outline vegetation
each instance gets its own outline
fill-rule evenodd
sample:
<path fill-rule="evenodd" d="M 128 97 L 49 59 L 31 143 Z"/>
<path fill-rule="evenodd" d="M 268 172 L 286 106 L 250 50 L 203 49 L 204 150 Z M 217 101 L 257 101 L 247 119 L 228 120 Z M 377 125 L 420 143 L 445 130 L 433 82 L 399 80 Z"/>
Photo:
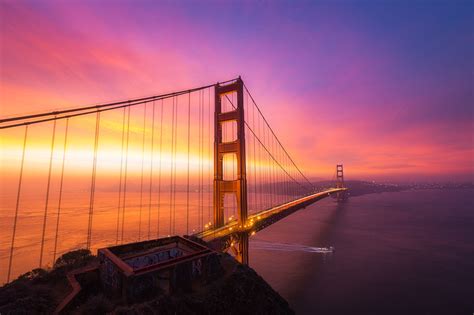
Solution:
<path fill-rule="evenodd" d="M 199 291 L 192 294 L 173 296 L 162 295 L 144 303 L 125 306 L 120 306 L 115 309 L 115 314 L 126 315 L 153 314 L 294 314 L 286 301 L 275 291 L 252 269 L 246 266 L 239 264 L 232 258 L 226 254 L 220 258 L 227 261 L 227 265 L 230 265 L 232 269 L 225 277 L 213 282 Z"/>
<path fill-rule="evenodd" d="M 219 261 L 225 270 L 223 276 L 214 280 L 191 293 L 176 294 L 171 296 L 163 294 L 157 295 L 144 302 L 130 305 L 123 305 L 121 301 L 111 301 L 101 289 L 97 273 L 84 273 L 77 277 L 82 287 L 82 293 L 76 308 L 69 312 L 73 314 L 162 314 L 247 314 L 251 313 L 266 314 L 294 314 L 287 302 L 276 292 L 251 268 L 238 264 L 230 255 L 222 254 Z M 57 259 L 51 270 L 35 269 L 22 275 L 12 282 L 0 288 L 0 314 L 48 314 L 53 312 L 57 306 L 71 290 L 66 276 L 69 271 L 83 267 L 97 260 L 88 250 L 81 249 L 67 253 Z"/>
<path fill-rule="evenodd" d="M 8 284 L 0 288 L 0 314 L 39 314 L 52 313 L 58 304 L 70 290 L 66 275 L 70 271 L 84 266 L 94 261 L 96 257 L 92 255 L 90 251 L 85 249 L 81 249 L 74 251 L 68 252 L 57 259 L 52 269 L 48 270 L 38 268 L 21 275 L 15 280 Z"/>

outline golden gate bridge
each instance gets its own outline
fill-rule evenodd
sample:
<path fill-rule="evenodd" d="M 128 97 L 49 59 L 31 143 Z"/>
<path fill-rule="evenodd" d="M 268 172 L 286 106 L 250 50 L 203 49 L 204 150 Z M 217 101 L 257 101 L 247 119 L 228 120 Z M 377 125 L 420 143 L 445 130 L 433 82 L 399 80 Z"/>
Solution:
<path fill-rule="evenodd" d="M 275 134 L 241 77 L 231 80 L 171 93 L 97 105 L 1 119 L 0 124 L 4 148 L 3 185 L 0 260 L 3 282 L 32 268 L 51 266 L 60 254 L 78 248 L 96 249 L 101 247 L 176 235 L 193 235 L 203 239 L 215 250 L 230 252 L 242 263 L 247 264 L 249 236 L 298 210 L 332 194 L 339 195 L 345 192 L 343 166 L 337 165 L 334 187 L 316 187 L 302 172 Z"/>

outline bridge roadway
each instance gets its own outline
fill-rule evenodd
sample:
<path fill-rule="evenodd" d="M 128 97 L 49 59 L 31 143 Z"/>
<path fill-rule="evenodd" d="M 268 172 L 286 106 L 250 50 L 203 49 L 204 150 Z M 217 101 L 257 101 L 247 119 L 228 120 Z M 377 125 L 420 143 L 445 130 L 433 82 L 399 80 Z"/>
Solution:
<path fill-rule="evenodd" d="M 260 230 L 307 206 L 332 194 L 346 191 L 348 188 L 331 188 L 324 191 L 312 194 L 278 206 L 260 212 L 249 216 L 243 225 L 236 220 L 231 221 L 219 228 L 210 228 L 194 235 L 209 243 L 214 248 L 224 250 L 230 246 L 234 236 L 240 233 L 246 232 L 251 235 Z"/>

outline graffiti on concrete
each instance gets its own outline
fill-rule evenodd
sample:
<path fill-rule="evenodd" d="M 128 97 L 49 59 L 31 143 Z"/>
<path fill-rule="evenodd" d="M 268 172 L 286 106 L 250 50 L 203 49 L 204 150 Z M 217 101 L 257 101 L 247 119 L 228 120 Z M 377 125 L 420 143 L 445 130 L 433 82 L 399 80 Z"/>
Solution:
<path fill-rule="evenodd" d="M 140 268 L 159 263 L 160 262 L 176 258 L 183 256 L 184 252 L 178 248 L 172 248 L 170 249 L 149 254 L 132 258 L 124 260 L 128 265 L 134 269 Z"/>

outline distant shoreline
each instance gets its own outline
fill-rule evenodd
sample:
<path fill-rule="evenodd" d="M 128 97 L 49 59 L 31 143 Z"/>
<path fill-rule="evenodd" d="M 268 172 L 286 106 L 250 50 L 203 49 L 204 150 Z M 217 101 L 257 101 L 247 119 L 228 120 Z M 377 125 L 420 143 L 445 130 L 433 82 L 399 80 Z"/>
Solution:
<path fill-rule="evenodd" d="M 349 189 L 348 194 L 353 197 L 376 193 L 391 192 L 411 191 L 422 190 L 437 189 L 441 190 L 464 189 L 474 189 L 474 183 L 449 183 L 439 184 L 435 183 L 423 184 L 388 184 L 364 181 L 346 181 L 345 186 Z M 327 187 L 332 183 L 327 181 L 313 183 L 318 188 Z"/>

